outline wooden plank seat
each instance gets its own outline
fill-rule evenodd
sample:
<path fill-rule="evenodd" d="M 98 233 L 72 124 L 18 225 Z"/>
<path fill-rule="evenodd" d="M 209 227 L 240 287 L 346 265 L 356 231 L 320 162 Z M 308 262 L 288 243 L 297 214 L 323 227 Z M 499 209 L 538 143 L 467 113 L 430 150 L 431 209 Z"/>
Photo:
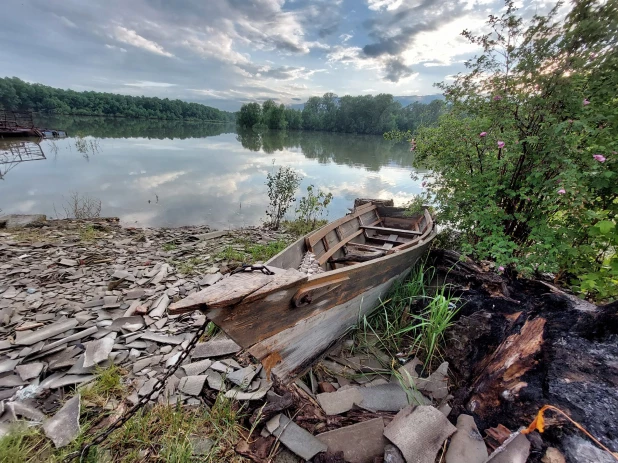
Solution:
<path fill-rule="evenodd" d="M 422 235 L 422 232 L 414 230 L 399 229 L 395 228 L 380 227 L 368 225 L 363 225 L 362 228 L 369 230 L 375 230 L 381 232 L 386 232 L 399 234 L 410 235 Z"/>

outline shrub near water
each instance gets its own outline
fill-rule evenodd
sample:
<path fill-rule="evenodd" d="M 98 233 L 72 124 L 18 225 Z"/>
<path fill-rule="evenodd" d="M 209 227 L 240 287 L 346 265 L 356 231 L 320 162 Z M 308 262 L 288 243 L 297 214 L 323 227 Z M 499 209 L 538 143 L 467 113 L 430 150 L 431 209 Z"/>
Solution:
<path fill-rule="evenodd" d="M 507 1 L 504 16 L 489 18 L 490 34 L 478 37 L 464 30 L 465 38 L 483 48 L 483 54 L 467 63 L 468 72 L 458 76 L 453 84 L 440 84 L 452 110 L 440 119 L 438 127 L 420 129 L 411 144 L 416 151 L 415 165 L 432 170 L 432 176 L 426 178 L 427 193 L 424 199 L 438 205 L 441 220 L 464 232 L 463 250 L 480 258 L 493 258 L 499 266 L 510 266 L 524 273 L 551 272 L 583 294 L 602 300 L 618 297 L 618 232 L 616 228 L 618 209 L 618 100 L 615 92 L 618 87 L 618 11 L 617 2 L 586 1 L 576 2 L 565 21 L 558 17 L 559 5 L 546 16 L 535 16 L 527 26 L 517 15 L 512 2 Z M 397 133 L 389 136 L 411 138 L 411 134 Z"/>

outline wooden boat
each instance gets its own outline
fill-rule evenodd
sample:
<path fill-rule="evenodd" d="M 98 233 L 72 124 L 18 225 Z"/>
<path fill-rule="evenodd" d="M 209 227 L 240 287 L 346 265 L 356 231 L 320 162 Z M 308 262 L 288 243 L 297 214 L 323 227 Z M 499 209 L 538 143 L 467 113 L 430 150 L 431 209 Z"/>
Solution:
<path fill-rule="evenodd" d="M 267 274 L 246 268 L 170 306 L 169 314 L 180 314 L 199 309 L 237 343 L 261 361 L 268 374 L 272 373 L 280 380 L 286 382 L 302 374 L 334 343 L 363 317 L 375 309 L 380 297 L 384 296 L 395 282 L 405 277 L 436 235 L 434 223 L 428 211 L 413 217 L 404 216 L 404 209 L 385 205 L 383 201 L 369 200 L 345 216 L 302 238 L 265 263 L 265 268 L 274 274 Z"/>

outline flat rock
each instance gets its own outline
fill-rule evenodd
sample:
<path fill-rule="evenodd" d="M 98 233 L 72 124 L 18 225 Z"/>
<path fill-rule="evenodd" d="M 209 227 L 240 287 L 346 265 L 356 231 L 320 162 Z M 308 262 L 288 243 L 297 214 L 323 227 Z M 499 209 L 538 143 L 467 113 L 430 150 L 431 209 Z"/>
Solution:
<path fill-rule="evenodd" d="M 266 427 L 270 433 L 277 437 L 288 449 L 305 460 L 309 460 L 319 453 L 327 451 L 327 446 L 307 431 L 299 426 L 284 415 L 282 414 L 276 416 L 267 422 Z"/>
<path fill-rule="evenodd" d="M 420 378 L 414 379 L 417 389 L 437 400 L 444 399 L 448 394 L 448 362 L 444 362 L 427 378 L 424 379 Z"/>
<path fill-rule="evenodd" d="M 553 447 L 548 447 L 545 454 L 541 460 L 542 463 L 566 463 L 565 457 L 558 449 Z"/>
<path fill-rule="evenodd" d="M 478 430 L 473 417 L 469 415 L 462 414 L 458 417 L 456 426 L 457 430 L 451 439 L 445 458 L 446 463 L 484 463 L 488 456 L 487 449 L 484 441 Z"/>
<path fill-rule="evenodd" d="M 184 340 L 184 336 L 171 336 L 155 333 L 151 331 L 144 331 L 142 335 L 141 334 L 141 339 L 153 341 L 158 343 L 167 344 L 177 345 L 181 344 Z"/>
<path fill-rule="evenodd" d="M 442 448 L 443 442 L 457 430 L 440 411 L 430 406 L 419 406 L 415 408 L 409 406 L 398 413 L 393 420 L 385 429 L 384 434 L 391 442 L 397 446 L 408 463 L 434 463 L 438 452 Z"/>
<path fill-rule="evenodd" d="M 33 332 L 19 336 L 23 333 L 19 332 L 14 343 L 17 345 L 29 346 L 63 333 L 77 326 L 78 325 L 78 321 L 74 319 L 69 319 L 57 322 L 56 322 L 36 330 Z"/>
<path fill-rule="evenodd" d="M 178 390 L 183 393 L 187 395 L 198 396 L 201 392 L 207 379 L 207 375 L 199 375 L 197 376 L 188 376 L 181 378 L 178 386 Z"/>
<path fill-rule="evenodd" d="M 258 370 L 255 366 L 251 365 L 232 372 L 227 375 L 226 379 L 239 386 L 243 389 L 247 388 L 251 383 L 256 374 L 257 374 Z"/>
<path fill-rule="evenodd" d="M 53 389 L 75 384 L 80 384 L 88 382 L 93 380 L 97 377 L 94 375 L 64 375 L 56 379 L 47 384 L 48 389 Z"/>
<path fill-rule="evenodd" d="M 126 300 L 132 300 L 139 299 L 145 295 L 146 293 L 144 289 L 140 288 L 136 288 L 136 289 L 129 290 L 126 294 L 124 298 Z"/>
<path fill-rule="evenodd" d="M 20 377 L 20 376 L 16 374 L 11 374 L 13 375 L 8 375 L 0 377 L 0 387 L 5 388 L 13 387 L 18 386 L 24 385 L 25 383 Z"/>
<path fill-rule="evenodd" d="M 86 348 L 84 356 L 84 362 L 83 367 L 88 368 L 97 365 L 103 361 L 107 360 L 114 346 L 115 340 L 110 337 L 106 337 L 98 340 L 85 343 Z"/>
<path fill-rule="evenodd" d="M 71 259 L 64 259 L 64 258 L 59 261 L 59 265 L 73 267 L 78 265 L 78 261 Z"/>
<path fill-rule="evenodd" d="M 7 360 L 9 359 L 0 361 L 0 373 L 12 372 L 15 368 L 20 362 L 20 360 Z"/>
<path fill-rule="evenodd" d="M 317 435 L 316 438 L 328 446 L 328 451 L 332 453 L 342 451 L 346 462 L 353 463 L 373 463 L 375 458 L 383 457 L 384 452 L 384 448 L 387 442 L 383 435 L 384 429 L 384 423 L 382 418 L 376 418 L 371 420 L 344 427 Z"/>
<path fill-rule="evenodd" d="M 57 448 L 65 447 L 78 437 L 80 430 L 79 420 L 80 412 L 80 395 L 78 394 L 65 403 L 63 407 L 51 418 L 47 420 L 43 423 L 43 429 L 47 437 L 51 439 Z"/>
<path fill-rule="evenodd" d="M 15 368 L 16 372 L 18 373 L 22 380 L 26 381 L 35 378 L 39 376 L 43 369 L 44 365 L 43 363 L 30 363 L 28 364 L 24 364 L 20 365 Z"/>
<path fill-rule="evenodd" d="M 397 383 L 390 383 L 369 387 L 357 388 L 362 396 L 362 401 L 356 405 L 370 411 L 382 411 L 397 412 L 408 406 L 408 397 L 405 390 Z"/>
<path fill-rule="evenodd" d="M 12 412 L 16 415 L 31 420 L 42 422 L 46 417 L 42 412 L 35 408 L 23 402 L 16 401 L 14 402 L 10 402 L 6 404 L 7 408 L 9 405 L 12 409 Z"/>
<path fill-rule="evenodd" d="M 199 281 L 199 285 L 202 286 L 210 286 L 215 284 L 224 277 L 221 273 L 214 273 L 216 274 L 212 274 L 208 275 Z"/>
<path fill-rule="evenodd" d="M 208 455 L 211 449 L 215 443 L 212 439 L 201 437 L 192 437 L 188 440 L 190 440 L 192 448 L 192 455 L 203 456 Z"/>
<path fill-rule="evenodd" d="M 171 301 L 171 299 L 164 293 L 159 299 L 149 313 L 149 316 L 156 319 L 162 317 L 164 314 Z"/>
<path fill-rule="evenodd" d="M 211 366 L 213 362 L 209 359 L 205 359 L 200 361 L 187 364 L 181 367 L 185 372 L 189 376 L 194 376 L 204 372 Z"/>
<path fill-rule="evenodd" d="M 357 405 L 363 401 L 363 396 L 357 387 L 349 387 L 345 388 L 341 387 L 337 392 L 331 393 L 323 393 L 316 396 L 318 402 L 327 415 L 335 415 L 347 412 Z"/>
<path fill-rule="evenodd" d="M 208 369 L 205 373 L 207 380 L 209 388 L 219 391 L 224 391 L 226 390 L 224 381 L 222 376 L 219 372 L 212 370 Z"/>
<path fill-rule="evenodd" d="M 271 388 L 272 384 L 265 379 L 260 380 L 260 385 L 258 389 L 254 391 L 249 392 L 245 392 L 241 389 L 237 387 L 231 389 L 225 393 L 225 397 L 230 398 L 237 400 L 243 401 L 248 400 L 261 400 L 267 393 Z"/>
<path fill-rule="evenodd" d="M 499 447 L 494 451 L 486 461 L 489 463 L 523 463 L 527 462 L 530 451 L 530 442 L 525 435 L 518 433 L 514 433 Z"/>
<path fill-rule="evenodd" d="M 192 358 L 205 358 L 218 357 L 230 354 L 235 353 L 241 350 L 241 347 L 229 338 L 216 338 L 203 343 L 198 343 L 195 347 L 192 353 Z"/>

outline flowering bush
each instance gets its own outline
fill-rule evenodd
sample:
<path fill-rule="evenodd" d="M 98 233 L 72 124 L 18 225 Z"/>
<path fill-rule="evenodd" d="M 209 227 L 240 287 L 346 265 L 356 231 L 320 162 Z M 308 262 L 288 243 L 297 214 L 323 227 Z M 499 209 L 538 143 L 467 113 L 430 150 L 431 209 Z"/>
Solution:
<path fill-rule="evenodd" d="M 615 90 L 618 86 L 618 52 L 617 48 L 618 14 L 616 3 L 584 0 L 575 3 L 566 20 L 557 21 L 558 5 L 546 16 L 535 16 L 526 26 L 511 1 L 506 1 L 506 11 L 501 17 L 489 16 L 490 33 L 479 37 L 463 32 L 467 39 L 483 48 L 483 53 L 467 63 L 468 73 L 458 75 L 453 84 L 439 84 L 450 104 L 450 112 L 441 119 L 438 126 L 421 128 L 415 135 L 417 166 L 432 170 L 432 181 L 426 189 L 427 199 L 437 205 L 443 222 L 449 223 L 464 233 L 463 250 L 480 258 L 492 258 L 523 273 L 551 272 L 583 294 L 602 300 L 618 297 L 618 231 L 616 227 L 618 208 L 618 100 Z"/>

